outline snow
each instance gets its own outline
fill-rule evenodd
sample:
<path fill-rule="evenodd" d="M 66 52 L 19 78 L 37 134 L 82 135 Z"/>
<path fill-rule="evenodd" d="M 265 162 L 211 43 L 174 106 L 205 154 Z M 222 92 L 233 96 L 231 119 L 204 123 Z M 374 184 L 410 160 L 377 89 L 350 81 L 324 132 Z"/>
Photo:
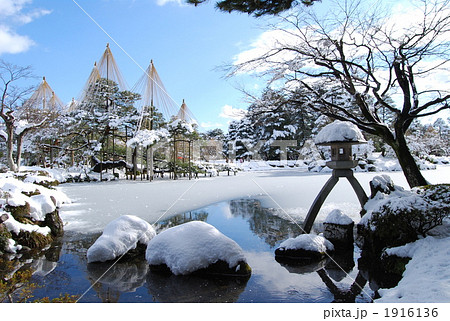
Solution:
<path fill-rule="evenodd" d="M 162 139 L 165 138 L 169 137 L 169 133 L 166 129 L 162 128 L 163 129 L 153 130 L 149 130 L 145 129 L 143 130 L 139 130 L 134 137 L 127 142 L 127 146 L 131 147 L 135 147 L 139 145 L 145 147 L 151 146 L 153 145 Z"/>
<path fill-rule="evenodd" d="M 8 244 L 6 244 L 5 251 L 9 253 L 16 253 L 22 249 L 22 247 L 21 245 L 17 245 L 15 241 L 12 239 L 8 239 Z"/>
<path fill-rule="evenodd" d="M 339 209 L 334 209 L 334 210 L 330 212 L 324 221 L 324 223 L 328 223 L 340 225 L 349 225 L 353 223 L 353 221 L 350 217 L 346 215 Z"/>
<path fill-rule="evenodd" d="M 175 275 L 185 275 L 200 269 L 205 268 L 221 259 L 228 263 L 231 269 L 241 261 L 246 261 L 243 251 L 236 242 L 227 237 L 210 224 L 199 221 L 192 221 L 168 229 L 162 232 L 152 239 L 148 244 L 146 254 L 146 259 L 150 265 L 155 265 L 166 264 Z"/>
<path fill-rule="evenodd" d="M 266 166 L 268 170 L 250 171 L 241 171 L 235 176 L 204 177 L 194 180 L 180 179 L 176 181 L 170 180 L 156 180 L 150 183 L 146 181 L 119 181 L 104 183 L 77 183 L 60 185 L 61 190 L 67 194 L 72 202 L 62 206 L 61 216 L 66 225 L 64 230 L 82 234 L 102 231 L 111 220 L 127 213 L 132 213 L 153 224 L 174 215 L 201 208 L 218 202 L 236 199 L 258 199 L 263 207 L 272 208 L 275 215 L 298 222 L 304 219 L 314 199 L 330 176 L 329 174 L 307 172 L 303 168 L 281 169 Z M 340 180 L 327 198 L 316 220 L 318 223 L 323 222 L 332 210 L 339 209 L 355 222 L 360 220 L 360 207 L 359 202 L 350 185 L 346 180 Z M 438 264 L 427 264 L 427 272 L 420 270 L 421 260 L 411 260 L 407 266 L 407 271 L 411 268 L 415 271 L 408 278 L 420 280 L 427 277 L 431 283 L 420 293 L 415 293 L 415 301 L 435 300 L 427 292 L 430 287 L 435 287 L 432 293 L 447 293 L 449 277 Z M 368 195 L 370 194 L 369 182 L 376 176 L 387 174 L 397 186 L 402 186 L 407 192 L 409 188 L 402 171 L 394 172 L 356 172 L 355 176 Z M 421 172 L 431 184 L 449 183 L 450 165 L 437 165 L 437 169 Z M 449 254 L 441 243 L 439 251 L 430 251 L 430 257 L 426 262 L 437 261 L 448 270 Z M 391 297 L 387 300 L 394 303 L 402 299 Z M 398 288 L 383 291 L 384 295 Z M 414 257 L 423 252 L 415 250 Z M 435 282 L 433 278 L 439 278 L 439 282 Z"/>
<path fill-rule="evenodd" d="M 1 213 L 8 215 L 8 219 L 3 223 L 7 228 L 10 231 L 16 233 L 14 234 L 19 234 L 21 230 L 31 232 L 35 232 L 40 233 L 44 235 L 48 235 L 51 231 L 49 227 L 41 227 L 37 225 L 27 224 L 21 223 L 15 220 L 13 216 L 8 213 L 4 212 L 6 213 Z"/>
<path fill-rule="evenodd" d="M 356 125 L 349 122 L 346 122 L 337 120 L 332 123 L 325 126 L 317 135 L 315 139 L 315 144 L 324 144 L 334 142 L 366 142 L 361 132 Z"/>
<path fill-rule="evenodd" d="M 31 217 L 37 220 L 45 220 L 45 214 L 53 212 L 58 207 L 65 203 L 69 203 L 70 201 L 64 193 L 59 190 L 46 188 L 40 185 L 25 181 L 23 182 L 7 174 L 0 175 L 0 189 L 5 193 L 0 199 L 0 204 L 7 204 L 11 206 L 24 206 L 27 202 L 30 206 L 30 213 Z M 22 193 L 31 193 L 39 190 L 40 195 L 27 196 Z M 51 196 L 55 200 L 56 204 L 52 201 Z"/>
<path fill-rule="evenodd" d="M 114 220 L 107 225 L 104 230 L 103 233 L 87 251 L 87 257 L 88 263 L 97 262 L 103 262 L 115 259 L 125 254 L 131 249 L 135 249 L 138 243 L 146 245 L 156 234 L 156 233 L 152 225 L 136 216 L 128 215 L 124 215 Z"/>
<path fill-rule="evenodd" d="M 402 256 L 413 257 L 406 266 L 403 277 L 395 288 L 378 290 L 381 298 L 374 301 L 377 303 L 412 303 L 416 302 L 425 303 L 450 303 L 450 236 L 443 238 L 437 238 L 430 236 L 402 247 L 387 250 L 388 253 Z"/>
<path fill-rule="evenodd" d="M 333 251 L 334 247 L 332 243 L 324 238 L 323 236 L 312 234 L 302 234 L 294 238 L 290 238 L 282 242 L 279 247 L 288 250 L 288 249 L 293 250 L 301 249 L 320 253 L 324 253 L 327 251 Z"/>

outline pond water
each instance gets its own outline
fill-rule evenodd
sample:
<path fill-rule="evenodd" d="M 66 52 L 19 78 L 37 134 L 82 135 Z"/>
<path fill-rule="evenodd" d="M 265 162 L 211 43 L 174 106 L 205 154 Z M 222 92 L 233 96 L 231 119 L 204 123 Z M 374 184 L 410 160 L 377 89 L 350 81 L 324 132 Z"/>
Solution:
<path fill-rule="evenodd" d="M 275 261 L 274 251 L 281 242 L 300 233 L 300 228 L 291 222 L 274 215 L 273 210 L 261 207 L 259 201 L 251 199 L 243 199 L 218 203 L 207 207 L 172 217 L 157 224 L 158 230 L 195 220 L 204 221 L 214 226 L 224 234 L 237 242 L 242 248 L 252 269 L 252 275 L 248 280 L 224 278 L 205 278 L 189 276 L 168 276 L 151 273 L 143 256 L 116 263 L 87 264 L 86 255 L 87 250 L 100 234 L 82 234 L 68 231 L 62 239 L 40 257 L 34 259 L 32 266 L 36 271 L 31 280 L 42 286 L 33 292 L 36 298 L 47 296 L 51 298 L 65 293 L 81 296 L 80 302 L 259 302 L 263 303 L 276 302 L 294 302 L 303 303 L 343 301 L 350 302 L 371 302 L 374 291 L 369 286 L 357 268 L 356 260 L 359 256 L 358 248 L 339 256 L 333 258 L 345 271 L 340 270 L 330 259 L 306 266 L 286 266 Z M 362 289 L 355 285 L 355 279 L 361 281 Z"/>

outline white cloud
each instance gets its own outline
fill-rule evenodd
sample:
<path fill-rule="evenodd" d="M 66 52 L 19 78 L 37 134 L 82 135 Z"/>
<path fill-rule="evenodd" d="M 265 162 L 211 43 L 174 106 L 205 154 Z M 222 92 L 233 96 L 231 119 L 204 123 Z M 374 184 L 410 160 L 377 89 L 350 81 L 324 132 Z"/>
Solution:
<path fill-rule="evenodd" d="M 200 125 L 201 127 L 206 129 L 209 128 L 221 128 L 226 127 L 226 125 L 222 123 L 203 122 Z"/>
<path fill-rule="evenodd" d="M 30 23 L 36 19 L 51 13 L 51 10 L 39 9 L 26 10 L 26 7 L 32 4 L 32 0 L 0 0 L 0 17 L 1 21 L 0 26 L 0 54 L 7 53 L 14 54 L 26 51 L 36 43 L 26 35 L 21 35 L 16 32 L 15 27 Z"/>
<path fill-rule="evenodd" d="M 14 31 L 5 26 L 0 26 L 0 54 L 7 53 L 14 54 L 26 51 L 35 43 L 29 37 L 16 34 Z"/>
<path fill-rule="evenodd" d="M 243 109 L 233 108 L 233 107 L 229 105 L 226 105 L 222 107 L 222 110 L 220 114 L 219 115 L 220 117 L 230 119 L 239 120 L 243 118 L 247 112 L 247 111 Z"/>
<path fill-rule="evenodd" d="M 19 14 L 25 5 L 29 4 L 33 1 L 31 0 L 0 0 L 0 16 L 6 17 L 9 16 L 13 16 Z"/>
<path fill-rule="evenodd" d="M 174 3 L 180 6 L 182 6 L 186 5 L 183 0 L 156 0 L 157 5 L 159 6 L 163 6 L 169 3 Z"/>

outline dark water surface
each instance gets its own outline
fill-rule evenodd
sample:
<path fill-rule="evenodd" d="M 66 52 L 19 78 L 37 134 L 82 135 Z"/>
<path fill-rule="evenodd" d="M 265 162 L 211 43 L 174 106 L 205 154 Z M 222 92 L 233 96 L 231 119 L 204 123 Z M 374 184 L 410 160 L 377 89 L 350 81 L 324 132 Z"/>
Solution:
<path fill-rule="evenodd" d="M 80 302 L 259 302 L 263 303 L 274 302 L 331 302 L 335 301 L 358 302 L 370 302 L 373 292 L 359 273 L 355 263 L 359 255 L 358 249 L 333 258 L 345 272 L 329 259 L 306 266 L 285 266 L 275 260 L 274 251 L 279 244 L 286 239 L 300 234 L 300 228 L 291 222 L 274 215 L 273 211 L 261 207 L 258 201 L 246 199 L 220 203 L 176 216 L 159 223 L 157 230 L 180 224 L 193 220 L 202 220 L 212 225 L 224 234 L 237 242 L 242 248 L 252 269 L 252 276 L 247 280 L 226 278 L 222 279 L 212 279 L 190 276 L 167 276 L 151 273 L 143 256 L 117 263 L 87 264 L 86 255 L 87 249 L 98 239 L 99 234 L 76 234 L 68 232 L 61 241 L 50 249 L 42 256 L 33 261 L 32 266 L 36 271 L 31 280 L 41 286 L 34 292 L 35 298 L 48 297 L 53 298 L 65 293 L 81 296 Z M 356 279 L 363 280 L 363 290 L 354 284 Z"/>

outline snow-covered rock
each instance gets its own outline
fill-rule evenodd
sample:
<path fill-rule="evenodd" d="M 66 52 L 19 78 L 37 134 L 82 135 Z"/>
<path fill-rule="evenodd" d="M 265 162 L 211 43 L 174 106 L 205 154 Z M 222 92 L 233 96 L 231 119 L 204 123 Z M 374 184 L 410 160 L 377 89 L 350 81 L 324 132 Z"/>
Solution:
<path fill-rule="evenodd" d="M 223 261 L 228 265 L 228 268 L 238 274 L 243 265 L 248 266 L 243 251 L 237 243 L 223 234 L 211 225 L 200 221 L 193 221 L 170 228 L 162 232 L 152 239 L 148 244 L 146 254 L 146 258 L 150 266 L 166 265 L 174 275 L 186 275 L 209 267 L 213 264 Z"/>
<path fill-rule="evenodd" d="M 346 122 L 337 120 L 332 123 L 327 125 L 319 132 L 315 138 L 315 144 L 324 144 L 334 142 L 366 142 L 361 132 L 357 126 L 349 122 Z"/>
<path fill-rule="evenodd" d="M 322 236 L 313 234 L 302 234 L 294 238 L 290 238 L 282 242 L 279 247 L 275 251 L 275 258 L 280 263 L 285 263 L 289 264 L 293 263 L 296 265 L 307 265 L 312 263 L 312 262 L 321 260 L 326 256 L 328 252 L 334 251 L 334 245 Z"/>
<path fill-rule="evenodd" d="M 51 233 L 51 231 L 49 227 L 41 227 L 37 225 L 27 224 L 21 223 L 15 220 L 13 216 L 9 213 L 4 213 L 8 215 L 8 219 L 3 223 L 11 233 L 12 231 L 13 233 L 18 234 L 22 231 L 29 232 L 36 232 L 45 235 L 47 235 Z"/>
<path fill-rule="evenodd" d="M 349 216 L 345 215 L 340 209 L 335 209 L 330 212 L 323 223 L 324 229 L 323 236 L 328 240 L 335 246 L 336 250 L 341 249 L 348 249 L 353 248 L 354 244 L 354 239 L 353 232 L 354 222 Z"/>
<path fill-rule="evenodd" d="M 282 248 L 286 250 L 303 250 L 320 253 L 325 253 L 325 252 L 334 250 L 334 245 L 322 236 L 313 234 L 302 234 L 294 238 L 290 238 L 284 241 L 280 244 L 279 248 Z"/>
<path fill-rule="evenodd" d="M 349 225 L 355 222 L 348 216 L 344 214 L 341 210 L 337 209 L 333 209 L 328 215 L 324 221 L 324 223 L 329 223 L 339 225 Z"/>
<path fill-rule="evenodd" d="M 112 260 L 125 254 L 130 250 L 135 249 L 139 243 L 146 245 L 156 234 L 156 233 L 152 225 L 138 217 L 130 215 L 123 215 L 108 224 L 104 229 L 103 233 L 87 251 L 87 257 L 88 263 L 95 262 L 104 262 L 110 260 Z"/>

